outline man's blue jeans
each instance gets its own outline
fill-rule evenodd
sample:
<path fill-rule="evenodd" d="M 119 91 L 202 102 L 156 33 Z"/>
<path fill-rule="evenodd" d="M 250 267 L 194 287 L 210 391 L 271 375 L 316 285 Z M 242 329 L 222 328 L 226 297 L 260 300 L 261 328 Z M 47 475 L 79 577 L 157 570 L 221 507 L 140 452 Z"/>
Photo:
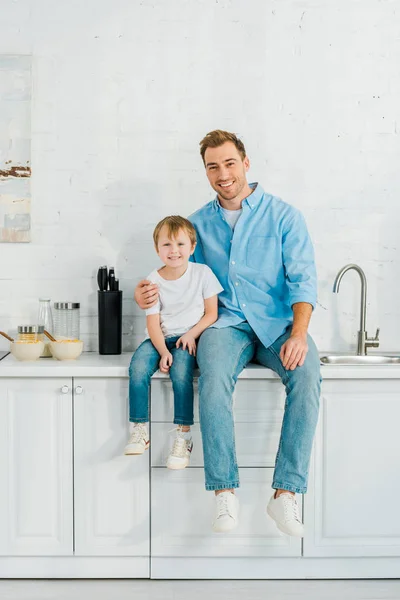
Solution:
<path fill-rule="evenodd" d="M 197 360 L 200 369 L 199 390 L 200 420 L 203 444 L 206 490 L 215 490 L 235 488 L 239 487 L 239 478 L 235 447 L 234 424 L 232 405 L 232 395 L 238 375 L 250 361 L 256 362 L 275 371 L 280 377 L 286 388 L 286 400 L 280 440 L 277 453 L 272 487 L 299 493 L 305 493 L 307 489 L 308 471 L 313 439 L 318 418 L 320 389 L 320 364 L 318 352 L 312 338 L 308 335 L 308 352 L 303 366 L 291 371 L 285 370 L 279 357 L 281 346 L 290 337 L 291 326 L 268 349 L 263 346 L 247 322 L 243 322 L 236 326 L 218 329 L 211 327 L 204 331 L 198 343 Z"/>
<path fill-rule="evenodd" d="M 129 369 L 129 422 L 149 422 L 149 388 L 152 375 L 159 369 L 160 356 L 150 339 L 146 339 L 137 349 L 132 357 Z M 173 362 L 170 368 L 170 373 L 174 395 L 174 424 L 193 425 L 193 373 L 197 360 L 186 350 L 175 347 L 179 336 L 165 339 L 166 346 L 173 356 Z"/>

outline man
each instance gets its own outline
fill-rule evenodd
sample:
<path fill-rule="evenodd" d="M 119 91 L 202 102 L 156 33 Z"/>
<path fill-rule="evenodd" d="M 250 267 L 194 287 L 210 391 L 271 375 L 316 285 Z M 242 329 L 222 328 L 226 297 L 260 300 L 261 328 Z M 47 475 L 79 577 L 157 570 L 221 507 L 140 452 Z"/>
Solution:
<path fill-rule="evenodd" d="M 195 261 L 207 264 L 215 273 L 224 289 L 219 296 L 219 317 L 217 322 L 203 333 L 198 343 L 197 360 L 200 369 L 199 390 L 200 422 L 203 442 L 206 489 L 215 491 L 216 510 L 213 526 L 215 532 L 226 532 L 237 526 L 239 502 L 233 491 L 240 485 L 235 450 L 232 396 L 238 375 L 251 360 L 275 371 L 285 385 L 287 397 L 272 486 L 276 490 L 268 503 L 267 511 L 282 532 L 300 538 L 304 534 L 295 494 L 306 492 L 310 457 L 319 408 L 320 384 L 319 356 L 315 344 L 307 332 L 311 315 L 316 302 L 316 275 L 313 250 L 303 217 L 297 209 L 266 193 L 259 184 L 248 184 L 246 175 L 250 165 L 243 143 L 233 133 L 218 130 L 208 133 L 200 143 L 200 150 L 209 182 L 217 194 L 216 198 L 189 217 L 196 229 L 198 241 L 194 257 Z M 141 280 L 135 291 L 135 299 L 141 308 L 148 308 L 157 301 L 157 287 Z"/>

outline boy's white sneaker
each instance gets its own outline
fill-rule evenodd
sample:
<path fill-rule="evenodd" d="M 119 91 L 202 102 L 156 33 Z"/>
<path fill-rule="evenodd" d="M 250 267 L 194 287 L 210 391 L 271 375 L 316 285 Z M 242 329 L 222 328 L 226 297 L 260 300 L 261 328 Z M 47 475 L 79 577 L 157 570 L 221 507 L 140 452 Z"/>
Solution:
<path fill-rule="evenodd" d="M 267 513 L 275 522 L 279 530 L 290 536 L 299 537 L 304 537 L 304 527 L 300 519 L 299 508 L 294 494 L 284 493 L 280 494 L 278 498 L 275 498 L 275 492 L 267 506 Z"/>
<path fill-rule="evenodd" d="M 129 441 L 125 447 L 124 454 L 127 455 L 138 455 L 143 454 L 146 449 L 148 449 L 150 444 L 149 437 L 146 425 L 143 423 L 136 423 L 133 428 Z"/>
<path fill-rule="evenodd" d="M 175 470 L 184 469 L 189 465 L 193 444 L 190 432 L 182 432 L 182 426 L 178 426 L 175 430 L 176 436 L 166 464 L 167 468 Z"/>
<path fill-rule="evenodd" d="M 216 503 L 215 514 L 215 518 L 213 524 L 213 532 L 224 533 L 232 530 L 237 526 L 238 522 L 239 502 L 235 494 L 229 491 L 225 491 L 215 496 Z"/>

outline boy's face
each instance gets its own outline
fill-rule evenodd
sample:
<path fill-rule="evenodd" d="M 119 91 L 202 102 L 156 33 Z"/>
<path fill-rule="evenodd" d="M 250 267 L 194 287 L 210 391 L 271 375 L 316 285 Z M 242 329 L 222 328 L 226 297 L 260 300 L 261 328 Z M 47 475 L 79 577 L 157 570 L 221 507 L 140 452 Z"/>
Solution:
<path fill-rule="evenodd" d="M 175 268 L 187 264 L 190 256 L 194 251 L 196 245 L 192 245 L 189 237 L 186 231 L 182 229 L 179 230 L 175 238 L 169 238 L 167 227 L 163 226 L 160 232 L 158 242 L 157 252 L 161 260 L 166 266 Z"/>

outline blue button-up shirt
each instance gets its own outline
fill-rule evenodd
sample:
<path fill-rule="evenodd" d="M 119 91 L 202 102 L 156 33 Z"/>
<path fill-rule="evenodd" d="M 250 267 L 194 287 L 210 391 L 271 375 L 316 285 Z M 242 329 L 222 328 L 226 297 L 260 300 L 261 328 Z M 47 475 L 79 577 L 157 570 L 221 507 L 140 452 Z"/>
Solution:
<path fill-rule="evenodd" d="M 233 231 L 225 219 L 217 197 L 189 217 L 197 232 L 197 244 L 193 259 L 210 267 L 225 290 L 219 294 L 219 317 L 213 327 L 221 328 L 247 321 L 265 347 L 269 347 L 293 321 L 292 304 L 305 301 L 315 307 L 317 294 L 316 283 L 316 273 L 313 248 L 303 216 L 298 210 L 278 198 L 266 193 L 259 184 L 250 184 L 254 189 L 253 193 L 242 202 L 242 213 Z"/>

